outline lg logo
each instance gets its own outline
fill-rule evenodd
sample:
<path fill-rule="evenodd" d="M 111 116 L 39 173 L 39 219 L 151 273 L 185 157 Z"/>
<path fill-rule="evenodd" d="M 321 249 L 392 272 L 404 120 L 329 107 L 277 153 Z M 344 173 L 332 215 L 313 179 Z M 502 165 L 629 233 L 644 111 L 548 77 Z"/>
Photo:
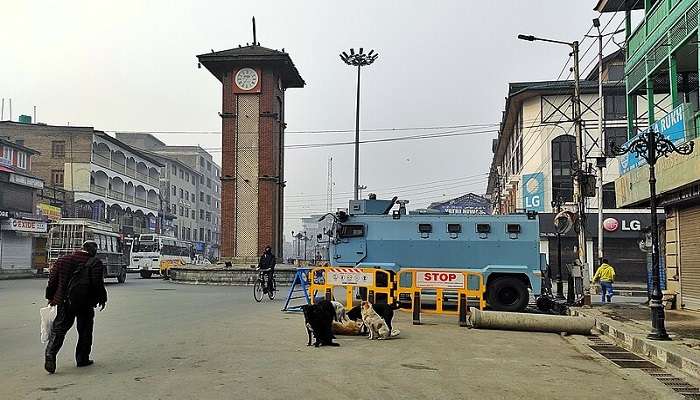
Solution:
<path fill-rule="evenodd" d="M 631 221 L 622 220 L 621 223 L 616 219 L 611 217 L 604 220 L 603 223 L 603 227 L 606 231 L 610 232 L 614 232 L 618 230 L 618 228 L 623 231 L 641 231 L 641 222 L 638 220 L 629 220 Z"/>

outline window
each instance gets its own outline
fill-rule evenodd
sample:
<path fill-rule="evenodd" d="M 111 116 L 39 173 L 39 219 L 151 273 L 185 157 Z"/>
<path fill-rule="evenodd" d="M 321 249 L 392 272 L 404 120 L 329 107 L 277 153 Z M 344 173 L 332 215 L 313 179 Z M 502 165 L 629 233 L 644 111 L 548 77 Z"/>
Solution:
<path fill-rule="evenodd" d="M 192 220 L 196 219 L 196 214 L 195 210 L 191 210 L 191 219 L 194 219 Z"/>
<path fill-rule="evenodd" d="M 184 170 L 180 169 L 180 179 L 184 179 Z M 183 228 L 184 230 L 184 227 Z"/>
<path fill-rule="evenodd" d="M 200 220 L 203 220 L 204 218 L 204 210 L 202 209 L 200 209 Z"/>
<path fill-rule="evenodd" d="M 177 195 L 177 187 L 174 185 L 172 185 L 172 195 L 175 196 Z"/>
<path fill-rule="evenodd" d="M 181 207 L 180 210 L 180 216 L 184 216 L 184 207 Z"/>
<path fill-rule="evenodd" d="M 486 233 L 490 233 L 490 224 L 486 223 L 476 224 L 477 233 L 483 234 Z"/>
<path fill-rule="evenodd" d="M 206 220 L 207 222 L 211 222 L 211 214 L 210 212 L 206 212 Z"/>
<path fill-rule="evenodd" d="M 206 195 L 206 201 L 207 205 L 211 205 L 211 197 L 210 195 Z"/>
<path fill-rule="evenodd" d="M 212 182 L 210 178 L 207 178 L 207 187 L 210 188 L 211 188 L 211 186 Z"/>
<path fill-rule="evenodd" d="M 507 224 L 506 231 L 507 229 L 507 233 L 513 234 L 515 233 L 519 233 L 521 232 L 521 228 L 520 224 Z"/>
<path fill-rule="evenodd" d="M 191 201 L 194 203 L 196 200 L 195 194 L 193 193 L 191 193 Z"/>
<path fill-rule="evenodd" d="M 209 229 L 207 229 L 207 232 L 206 239 L 208 242 L 211 241 L 211 230 Z"/>
<path fill-rule="evenodd" d="M 189 200 L 190 196 L 189 197 L 189 193 L 186 189 L 184 193 L 185 193 L 184 199 L 187 201 Z"/>
<path fill-rule="evenodd" d="M 64 171 L 62 170 L 52 170 L 51 173 L 51 184 L 55 186 L 62 186 L 64 182 Z"/>
<path fill-rule="evenodd" d="M 199 231 L 200 240 L 204 240 L 204 229 L 205 228 L 201 227 L 200 226 Z"/>
<path fill-rule="evenodd" d="M 185 239 L 186 237 L 186 229 L 187 228 L 183 227 L 181 229 L 182 237 L 181 235 L 182 239 Z"/>
<path fill-rule="evenodd" d="M 200 176 L 200 184 L 204 184 L 204 176 L 202 176 L 204 175 Z"/>
<path fill-rule="evenodd" d="M 188 184 L 190 181 L 190 174 L 188 173 L 185 174 L 185 179 Z"/>
<path fill-rule="evenodd" d="M 52 141 L 52 158 L 64 158 L 65 156 L 65 141 Z"/>
<path fill-rule="evenodd" d="M 27 153 L 18 150 L 17 155 L 17 167 L 23 169 L 27 169 Z"/>
<path fill-rule="evenodd" d="M 177 215 L 177 207 L 174 203 L 172 206 L 172 213 L 176 215 Z"/>
<path fill-rule="evenodd" d="M 609 82 L 615 82 L 622 81 L 624 77 L 624 64 L 614 64 L 607 67 L 607 75 L 608 73 L 607 80 Z"/>
<path fill-rule="evenodd" d="M 461 224 L 448 224 L 447 229 L 449 234 L 450 233 L 461 233 Z"/>
<path fill-rule="evenodd" d="M 204 201 L 204 192 L 200 191 L 200 201 Z"/>
<path fill-rule="evenodd" d="M 625 95 L 614 95 L 604 95 L 604 118 L 607 120 L 622 120 L 626 119 L 626 100 Z"/>
<path fill-rule="evenodd" d="M 178 237 L 178 233 L 179 233 L 178 227 L 177 225 L 173 225 L 173 228 L 174 234 L 176 238 Z"/>
<path fill-rule="evenodd" d="M 200 156 L 199 160 L 200 162 L 200 166 L 203 167 L 205 166 L 205 162 L 204 158 Z"/>
<path fill-rule="evenodd" d="M 627 133 L 627 129 L 623 127 L 616 128 L 605 128 L 605 140 L 606 154 L 611 155 L 612 153 L 610 149 L 613 143 L 620 146 L 627 142 L 628 138 Z"/>
<path fill-rule="evenodd" d="M 179 196 L 181 199 L 184 195 L 184 191 L 181 187 L 179 190 Z"/>
<path fill-rule="evenodd" d="M 211 171 L 211 162 L 207 161 L 207 170 L 210 171 Z"/>
<path fill-rule="evenodd" d="M 172 175 L 177 176 L 178 172 L 177 167 L 178 166 L 174 165 L 172 167 Z"/>
<path fill-rule="evenodd" d="M 552 140 L 552 198 L 555 199 L 561 198 L 562 201 L 573 201 L 573 178 L 571 172 L 571 167 L 576 160 L 576 156 L 575 137 L 571 135 L 562 135 Z"/>
<path fill-rule="evenodd" d="M 365 229 L 364 225 L 340 225 L 337 230 L 338 236 L 340 238 L 363 237 L 365 234 Z"/>
<path fill-rule="evenodd" d="M 219 201 L 217 200 L 216 199 L 215 204 L 216 209 L 219 209 L 220 205 Z"/>
<path fill-rule="evenodd" d="M 2 149 L 2 157 L 3 161 L 7 164 L 12 164 L 12 156 L 13 150 L 11 147 L 7 146 L 3 146 Z"/>
<path fill-rule="evenodd" d="M 421 233 L 431 233 L 432 231 L 432 225 L 430 224 L 419 224 L 418 227 L 418 231 Z"/>

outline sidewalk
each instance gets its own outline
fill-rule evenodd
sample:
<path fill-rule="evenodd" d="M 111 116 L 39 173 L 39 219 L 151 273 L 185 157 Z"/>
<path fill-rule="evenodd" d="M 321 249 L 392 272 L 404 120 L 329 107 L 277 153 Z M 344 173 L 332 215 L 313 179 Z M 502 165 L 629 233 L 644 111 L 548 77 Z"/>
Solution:
<path fill-rule="evenodd" d="M 581 315 L 591 317 L 596 320 L 596 328 L 606 335 L 614 339 L 617 344 L 631 351 L 650 358 L 662 366 L 675 368 L 696 378 L 700 378 L 700 312 L 672 310 L 666 310 L 666 328 L 673 341 L 657 341 L 645 339 L 651 328 L 649 308 L 645 305 L 637 304 L 615 304 L 595 305 L 591 308 L 571 308 L 572 315 Z"/>

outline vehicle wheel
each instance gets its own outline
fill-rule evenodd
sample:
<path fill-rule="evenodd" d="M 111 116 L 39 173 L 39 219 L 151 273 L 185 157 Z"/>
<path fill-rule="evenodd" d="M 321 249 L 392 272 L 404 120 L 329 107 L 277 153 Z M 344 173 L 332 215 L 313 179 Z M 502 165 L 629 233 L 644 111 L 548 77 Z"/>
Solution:
<path fill-rule="evenodd" d="M 258 279 L 259 280 L 256 280 L 254 284 L 253 291 L 254 297 L 257 302 L 261 302 L 263 296 L 263 292 L 262 281 Z"/>
<path fill-rule="evenodd" d="M 526 284 L 519 279 L 514 277 L 500 277 L 489 283 L 487 287 L 487 302 L 490 309 L 498 311 L 522 311 L 528 306 L 529 294 Z"/>
<path fill-rule="evenodd" d="M 117 277 L 117 282 L 119 283 L 123 283 L 126 281 L 127 275 L 126 269 L 123 269 L 121 274 Z"/>
<path fill-rule="evenodd" d="M 274 300 L 275 296 L 276 288 L 276 282 L 273 280 L 272 290 L 268 292 L 268 296 L 270 300 Z"/>
<path fill-rule="evenodd" d="M 141 278 L 145 279 L 149 279 L 152 275 L 153 274 L 149 271 L 141 271 L 140 274 Z"/>

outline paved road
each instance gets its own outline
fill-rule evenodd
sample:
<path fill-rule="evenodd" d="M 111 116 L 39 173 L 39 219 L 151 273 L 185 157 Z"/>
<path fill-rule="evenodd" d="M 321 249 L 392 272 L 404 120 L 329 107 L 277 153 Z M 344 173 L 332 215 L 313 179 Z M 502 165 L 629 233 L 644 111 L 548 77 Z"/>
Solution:
<path fill-rule="evenodd" d="M 43 306 L 43 280 L 0 281 L 0 399 L 214 399 L 223 398 L 306 399 L 395 399 L 416 398 L 471 399 L 563 398 L 572 399 L 668 399 L 681 398 L 639 371 L 620 369 L 586 349 L 585 338 L 533 333 L 470 330 L 458 327 L 453 319 L 423 318 L 427 325 L 412 327 L 408 313 L 400 313 L 394 324 L 402 331 L 399 338 L 386 341 L 370 341 L 362 337 L 340 337 L 340 348 L 308 348 L 301 316 L 280 313 L 281 301 L 254 303 L 249 287 L 212 287 L 181 285 L 155 280 L 143 280 L 130 275 L 126 285 L 108 285 L 110 301 L 106 310 L 97 314 L 93 356 L 97 363 L 93 367 L 78 369 L 72 364 L 75 332 L 71 332 L 59 357 L 57 374 L 49 376 L 43 369 L 43 347 L 39 341 L 38 307 Z"/>

